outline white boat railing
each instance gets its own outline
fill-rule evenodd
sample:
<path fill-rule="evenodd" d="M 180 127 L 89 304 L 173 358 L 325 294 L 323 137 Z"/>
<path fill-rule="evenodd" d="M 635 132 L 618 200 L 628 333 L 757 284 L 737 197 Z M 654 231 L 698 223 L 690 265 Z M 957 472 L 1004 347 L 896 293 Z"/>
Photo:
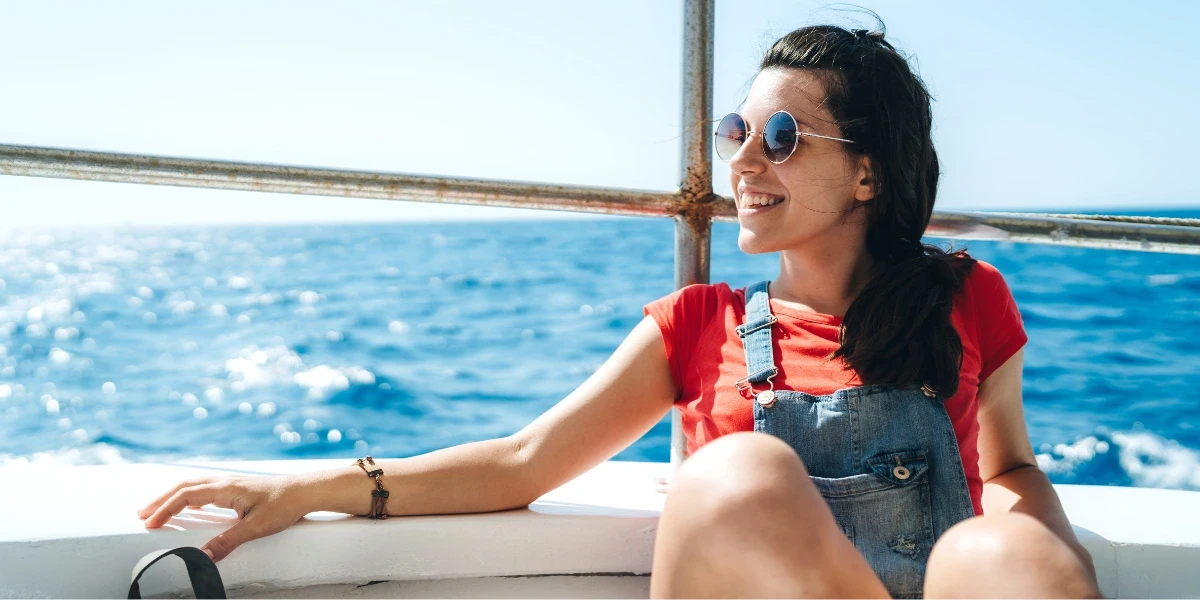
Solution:
<path fill-rule="evenodd" d="M 672 217 L 675 221 L 675 288 L 709 282 L 712 221 L 736 221 L 734 200 L 713 193 L 711 148 L 714 0 L 684 0 L 681 163 L 678 190 L 670 192 L 432 176 L 141 155 L 0 144 L 0 175 L 26 176 L 298 194 L 570 211 L 622 215 Z M 962 212 L 936 211 L 925 234 L 935 237 L 993 240 L 1200 255 L 1200 220 L 1108 215 Z M 676 465 L 684 458 L 685 444 L 678 411 L 672 411 L 671 462 Z"/>

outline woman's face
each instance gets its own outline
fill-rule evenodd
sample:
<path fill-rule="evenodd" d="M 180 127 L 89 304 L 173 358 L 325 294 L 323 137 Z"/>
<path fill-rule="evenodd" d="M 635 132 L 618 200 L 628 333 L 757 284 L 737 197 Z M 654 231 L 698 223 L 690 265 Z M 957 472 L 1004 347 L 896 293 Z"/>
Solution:
<path fill-rule="evenodd" d="M 795 152 L 781 164 L 774 164 L 763 155 L 760 134 L 751 135 L 729 162 L 731 170 L 731 184 L 737 204 L 740 229 L 738 243 L 743 252 L 753 254 L 793 249 L 832 242 L 840 246 L 847 245 L 846 235 L 853 232 L 859 240 L 867 211 L 859 209 L 848 221 L 844 215 L 858 202 L 871 199 L 868 160 L 847 154 L 843 142 L 800 136 Z M 777 111 L 785 110 L 795 117 L 800 131 L 835 137 L 844 137 L 824 103 L 825 89 L 820 79 L 808 71 L 788 68 L 772 68 L 759 72 L 740 113 L 751 131 L 761 131 L 767 119 Z M 783 199 L 783 203 L 766 207 L 746 206 L 750 198 L 765 195 Z"/>

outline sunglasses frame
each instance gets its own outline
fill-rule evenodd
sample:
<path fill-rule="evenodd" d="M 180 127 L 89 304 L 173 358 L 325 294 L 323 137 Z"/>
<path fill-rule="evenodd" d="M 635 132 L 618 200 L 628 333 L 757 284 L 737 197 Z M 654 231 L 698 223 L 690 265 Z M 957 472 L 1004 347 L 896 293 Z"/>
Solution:
<path fill-rule="evenodd" d="M 759 134 L 761 149 L 765 158 L 774 164 L 781 164 L 793 155 L 799 144 L 799 137 L 812 137 L 852 144 L 856 142 L 851 140 L 818 134 L 800 131 L 799 122 L 796 118 L 784 109 L 771 114 L 764 123 L 768 123 L 778 115 L 782 114 L 787 116 L 795 126 L 795 133 L 797 137 L 794 141 L 791 148 L 785 157 L 777 161 L 770 159 L 765 136 L 761 131 L 757 132 L 750 130 L 746 119 L 738 113 L 734 112 L 729 113 L 717 121 L 718 131 L 714 132 L 714 152 L 722 161 L 729 162 L 729 159 L 720 156 L 716 149 L 716 138 L 720 137 L 720 124 L 731 116 L 736 116 L 746 127 L 745 137 L 739 144 L 739 150 L 753 134 Z M 731 137 L 725 136 L 728 140 L 735 141 Z"/>

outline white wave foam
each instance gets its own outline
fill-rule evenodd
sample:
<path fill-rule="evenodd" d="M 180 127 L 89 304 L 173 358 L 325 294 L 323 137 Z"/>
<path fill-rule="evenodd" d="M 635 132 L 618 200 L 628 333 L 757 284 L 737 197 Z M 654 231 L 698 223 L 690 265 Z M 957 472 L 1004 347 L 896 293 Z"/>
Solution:
<path fill-rule="evenodd" d="M 36 467 L 40 468 L 69 465 L 81 466 L 92 465 L 119 464 L 130 462 L 116 447 L 103 443 L 99 443 L 86 446 L 34 453 L 29 455 L 22 455 L 0 454 L 0 469 L 16 467 Z"/>
<path fill-rule="evenodd" d="M 68 352 L 61 349 L 62 348 L 55 347 L 49 352 L 48 359 L 53 365 L 60 366 L 67 365 L 71 361 L 72 355 Z"/>
<path fill-rule="evenodd" d="M 1178 442 L 1147 433 L 1118 433 L 1113 434 L 1113 440 L 1120 446 L 1120 465 L 1139 487 L 1153 487 L 1200 490 L 1200 452 L 1180 445 Z"/>
<path fill-rule="evenodd" d="M 1147 276 L 1147 284 L 1152 287 L 1173 285 L 1179 282 L 1182 278 L 1182 274 L 1158 274 Z"/>
<path fill-rule="evenodd" d="M 1186 447 L 1176 442 L 1148 432 L 1108 432 L 1101 430 L 1095 435 L 1085 437 L 1069 445 L 1061 443 L 1037 455 L 1038 466 L 1048 474 L 1064 482 L 1075 483 L 1087 483 L 1089 478 L 1100 480 L 1113 480 L 1115 476 L 1124 475 L 1133 486 L 1141 487 L 1200 490 L 1200 451 Z"/>
<path fill-rule="evenodd" d="M 183 300 L 185 301 L 176 302 L 171 306 L 172 314 L 178 316 L 185 316 L 195 312 L 197 306 L 196 302 L 189 300 Z"/>
<path fill-rule="evenodd" d="M 309 397 L 315 399 L 325 398 L 334 393 L 347 389 L 352 385 L 368 385 L 376 383 L 375 373 L 359 366 L 337 367 L 326 365 L 307 366 L 298 354 L 284 346 L 276 346 L 260 349 L 255 345 L 240 350 L 238 358 L 227 360 L 225 367 L 231 387 L 241 390 L 251 387 L 292 384 L 306 389 Z"/>
<path fill-rule="evenodd" d="M 106 443 L 101 442 L 77 447 L 65 447 L 57 450 L 37 452 L 26 455 L 17 455 L 0 453 L 0 471 L 8 469 L 33 468 L 42 469 L 65 466 L 90 466 L 137 463 L 210 462 L 220 462 L 245 459 L 236 457 L 201 455 L 184 456 L 169 454 L 134 455 L 125 450 Z M 73 436 L 76 441 L 82 443 L 86 440 L 86 432 L 78 429 Z"/>
<path fill-rule="evenodd" d="M 27 312 L 26 317 L 29 322 L 43 321 L 54 322 L 66 320 L 68 316 L 72 313 L 74 308 L 71 301 L 66 298 L 59 298 L 45 301 L 31 308 Z"/>
<path fill-rule="evenodd" d="M 250 278 L 237 276 L 233 276 L 227 279 L 227 286 L 236 290 L 246 289 L 252 286 L 253 282 Z"/>
<path fill-rule="evenodd" d="M 297 297 L 302 304 L 311 305 L 326 301 L 325 295 L 309 290 L 301 292 Z"/>
<path fill-rule="evenodd" d="M 311 369 L 294 374 L 293 380 L 296 384 L 307 389 L 310 398 L 325 398 L 333 392 L 348 389 L 352 382 L 356 384 L 367 385 L 375 383 L 375 377 L 373 373 L 359 367 L 340 368 L 336 369 L 325 365 L 319 365 Z"/>
<path fill-rule="evenodd" d="M 237 358 L 226 361 L 226 369 L 228 378 L 233 381 L 239 381 L 248 387 L 266 386 L 290 380 L 297 369 L 304 365 L 300 356 L 282 345 L 260 350 L 257 346 L 250 346 L 241 350 Z"/>

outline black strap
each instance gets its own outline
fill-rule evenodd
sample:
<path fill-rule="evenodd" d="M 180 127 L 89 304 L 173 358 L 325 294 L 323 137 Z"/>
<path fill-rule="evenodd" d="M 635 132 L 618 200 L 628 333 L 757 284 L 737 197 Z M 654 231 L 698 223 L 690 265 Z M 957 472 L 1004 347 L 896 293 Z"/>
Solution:
<path fill-rule="evenodd" d="M 151 554 L 139 561 L 140 568 L 133 576 L 128 595 L 128 599 L 142 599 L 138 582 L 148 568 L 166 556 L 175 555 L 182 559 L 187 569 L 194 596 L 199 599 L 203 598 L 212 599 L 226 599 L 226 593 L 218 570 L 214 562 L 200 549 L 193 547 L 182 547 L 169 550 L 160 551 L 157 555 Z M 155 558 L 146 562 L 151 555 Z"/>

